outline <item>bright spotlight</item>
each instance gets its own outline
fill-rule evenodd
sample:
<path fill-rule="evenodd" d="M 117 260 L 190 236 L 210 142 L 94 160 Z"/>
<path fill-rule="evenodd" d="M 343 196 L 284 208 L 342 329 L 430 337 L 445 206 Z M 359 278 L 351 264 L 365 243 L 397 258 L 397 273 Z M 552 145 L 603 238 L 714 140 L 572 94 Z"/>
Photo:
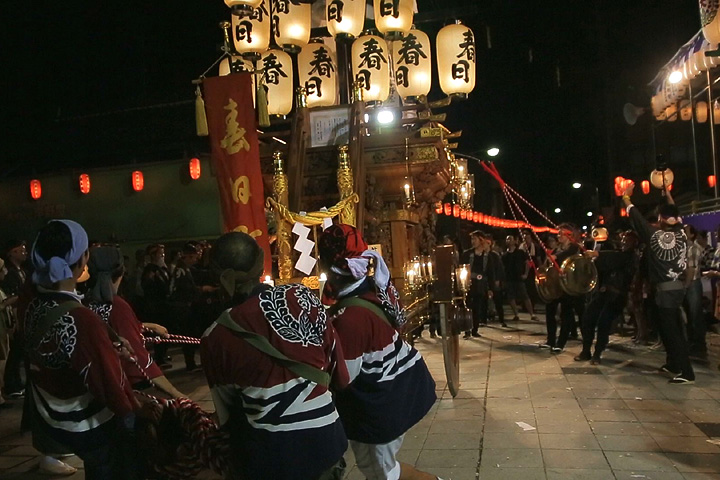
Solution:
<path fill-rule="evenodd" d="M 669 74 L 668 79 L 670 83 L 675 84 L 679 83 L 683 79 L 683 75 L 681 71 L 676 70 Z"/>
<path fill-rule="evenodd" d="M 561 213 L 561 208 L 557 207 L 559 208 L 555 208 L 554 211 L 557 214 Z"/>
<path fill-rule="evenodd" d="M 488 156 L 493 157 L 497 156 L 499 154 L 500 150 L 499 148 L 495 147 L 488 149 L 486 153 L 487 153 Z"/>
<path fill-rule="evenodd" d="M 588 211 L 586 215 L 589 217 L 592 217 L 593 216 L 593 212 L 592 211 Z"/>
<path fill-rule="evenodd" d="M 377 122 L 382 125 L 386 125 L 392 123 L 394 120 L 395 116 L 392 110 L 386 109 L 382 109 L 377 114 Z"/>
<path fill-rule="evenodd" d="M 582 184 L 578 182 L 574 182 L 572 185 L 573 188 L 576 189 L 580 189 L 582 186 Z"/>

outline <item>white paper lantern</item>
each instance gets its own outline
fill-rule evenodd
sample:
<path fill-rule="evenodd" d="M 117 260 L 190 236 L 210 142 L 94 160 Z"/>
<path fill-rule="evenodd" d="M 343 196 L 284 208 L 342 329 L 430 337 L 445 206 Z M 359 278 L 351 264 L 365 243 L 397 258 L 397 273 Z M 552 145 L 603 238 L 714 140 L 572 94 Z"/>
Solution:
<path fill-rule="evenodd" d="M 262 0 L 258 7 L 254 9 L 250 15 L 241 17 L 233 15 L 231 24 L 232 28 L 231 33 L 233 40 L 235 51 L 239 53 L 261 53 L 267 50 L 270 42 L 270 29 L 269 0 Z"/>
<path fill-rule="evenodd" d="M 297 4 L 291 2 L 291 0 L 272 0 L 272 26 L 275 42 L 279 45 L 285 48 L 291 47 L 294 49 L 301 48 L 309 43 L 311 26 L 311 4 L 307 3 Z"/>
<path fill-rule="evenodd" d="M 292 110 L 293 98 L 293 75 L 292 60 L 289 54 L 279 49 L 270 49 L 262 55 L 261 63 L 263 71 L 263 83 L 267 89 L 268 111 L 269 115 L 287 115 Z"/>
<path fill-rule="evenodd" d="M 384 39 L 375 35 L 363 35 L 354 41 L 352 47 L 352 67 L 355 80 L 360 83 L 363 93 L 363 101 L 384 101 L 388 98 L 390 90 L 390 74 L 388 58 L 388 48 Z"/>
<path fill-rule="evenodd" d="M 686 121 L 690 121 L 692 118 L 692 102 L 688 99 L 683 99 L 680 103 L 680 116 L 681 120 Z"/>
<path fill-rule="evenodd" d="M 473 32 L 467 26 L 457 23 L 443 27 L 438 33 L 436 44 L 438 71 L 441 89 L 446 95 L 459 94 L 468 94 L 474 89 L 476 76 L 476 50 Z"/>
<path fill-rule="evenodd" d="M 720 124 L 720 102 L 716 99 L 713 103 L 713 123 L 716 125 Z"/>
<path fill-rule="evenodd" d="M 254 68 L 252 62 L 249 60 L 239 56 L 233 56 L 229 58 L 225 58 L 220 62 L 218 76 L 225 76 L 234 73 L 238 73 L 253 72 Z M 255 75 L 251 75 L 252 83 L 252 91 L 253 105 L 255 105 L 256 87 L 256 82 Z"/>
<path fill-rule="evenodd" d="M 413 22 L 413 0 L 374 0 L 374 11 L 375 23 L 378 30 L 384 34 L 396 32 L 409 33 Z"/>
<path fill-rule="evenodd" d="M 700 15 L 701 19 L 701 24 L 703 35 L 708 42 L 714 46 L 717 46 L 720 41 L 720 16 L 718 10 L 719 5 L 717 1 L 699 0 Z"/>
<path fill-rule="evenodd" d="M 305 87 L 307 95 L 307 104 L 308 108 L 337 105 L 337 61 L 334 53 L 320 39 L 314 39 L 298 54 L 298 70 L 300 85 Z"/>
<path fill-rule="evenodd" d="M 225 0 L 225 4 L 232 9 L 234 15 L 245 15 L 253 9 L 258 7 L 262 0 Z"/>
<path fill-rule="evenodd" d="M 365 0 L 326 0 L 326 18 L 328 31 L 334 36 L 341 34 L 349 35 L 355 37 L 359 36 L 363 29 L 365 18 L 366 4 Z"/>
<path fill-rule="evenodd" d="M 687 60 L 687 61 L 683 63 L 682 67 L 683 77 L 685 80 L 690 81 L 696 77 L 697 75 L 690 67 L 690 59 Z"/>
<path fill-rule="evenodd" d="M 653 116 L 657 117 L 664 113 L 665 106 L 666 106 L 661 93 L 658 93 L 651 98 L 651 105 Z"/>
<path fill-rule="evenodd" d="M 431 87 L 431 46 L 428 36 L 420 30 L 412 30 L 401 39 L 393 42 L 393 57 L 395 72 L 396 87 L 401 97 L 406 98 L 412 96 L 428 95 Z"/>
<path fill-rule="evenodd" d="M 667 106 L 665 111 L 666 117 L 669 122 L 673 122 L 677 120 L 678 116 L 677 108 L 677 104 L 673 103 Z"/>
<path fill-rule="evenodd" d="M 698 101 L 695 105 L 695 118 L 698 123 L 706 123 L 708 116 L 708 106 L 707 102 L 703 101 Z"/>

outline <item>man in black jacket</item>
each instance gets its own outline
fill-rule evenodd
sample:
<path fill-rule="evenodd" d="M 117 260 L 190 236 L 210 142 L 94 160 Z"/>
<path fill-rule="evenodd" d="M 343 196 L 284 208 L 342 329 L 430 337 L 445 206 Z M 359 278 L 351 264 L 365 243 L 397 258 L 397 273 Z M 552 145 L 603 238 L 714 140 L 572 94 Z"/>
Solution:
<path fill-rule="evenodd" d="M 464 338 L 479 337 L 478 329 L 480 325 L 487 325 L 488 302 L 493 296 L 495 290 L 499 290 L 504 275 L 501 258 L 495 253 L 490 251 L 490 242 L 486 240 L 485 235 L 480 231 L 473 231 L 470 235 L 472 247 L 463 252 L 461 263 L 470 265 L 471 275 L 471 287 L 468 296 L 471 303 L 473 314 L 473 330 L 465 332 Z"/>
<path fill-rule="evenodd" d="M 685 338 L 681 311 L 681 307 L 685 294 L 685 286 L 681 278 L 687 267 L 687 254 L 688 242 L 676 207 L 669 192 L 666 192 L 668 203 L 658 207 L 658 226 L 650 225 L 630 200 L 635 184 L 630 184 L 623 192 L 623 199 L 633 228 L 647 247 L 649 280 L 654 292 L 658 323 L 658 330 L 666 350 L 666 364 L 661 367 L 661 371 L 673 375 L 670 384 L 685 384 L 694 383 L 695 375 L 689 359 L 689 347 Z"/>

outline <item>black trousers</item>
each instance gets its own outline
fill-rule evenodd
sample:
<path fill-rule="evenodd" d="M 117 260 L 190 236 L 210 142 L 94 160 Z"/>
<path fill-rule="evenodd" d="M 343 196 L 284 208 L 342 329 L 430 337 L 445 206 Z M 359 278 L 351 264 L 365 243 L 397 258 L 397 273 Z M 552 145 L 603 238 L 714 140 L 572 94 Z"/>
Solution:
<path fill-rule="evenodd" d="M 504 310 L 503 306 L 504 302 L 504 293 L 502 289 L 493 290 L 493 300 L 496 312 L 497 319 L 501 324 L 505 324 L 504 315 Z"/>
<path fill-rule="evenodd" d="M 24 363 L 24 354 L 25 344 L 24 335 L 20 332 L 16 331 L 10 340 L 9 347 L 9 351 L 4 376 L 4 387 L 5 393 L 10 393 L 19 392 L 24 389 L 24 384 L 22 380 L 20 370 Z"/>
<path fill-rule="evenodd" d="M 547 344 L 553 347 L 564 348 L 570 335 L 571 331 L 575 329 L 575 312 L 578 302 L 582 302 L 582 297 L 573 297 L 565 295 L 560 298 L 551 302 L 546 305 Z M 561 321 L 559 338 L 557 335 L 557 310 L 559 305 L 561 308 Z"/>
<path fill-rule="evenodd" d="M 656 306 L 657 318 L 657 325 L 660 336 L 666 350 L 666 365 L 670 371 L 679 373 L 685 378 L 689 380 L 695 380 L 695 375 L 689 357 L 689 349 L 685 334 L 680 307 L 666 307 Z"/>
<path fill-rule="evenodd" d="M 488 298 L 487 294 L 477 293 L 471 296 L 471 307 L 473 314 L 473 332 L 477 333 L 480 324 L 487 324 L 488 306 Z"/>
<path fill-rule="evenodd" d="M 583 353 L 590 354 L 595 334 L 597 328 L 597 340 L 595 344 L 595 355 L 600 356 L 607 346 L 611 329 L 613 322 L 622 312 L 624 308 L 626 300 L 625 296 L 618 293 L 610 292 L 599 292 L 587 306 L 582 317 L 581 323 L 581 327 L 583 343 Z"/>

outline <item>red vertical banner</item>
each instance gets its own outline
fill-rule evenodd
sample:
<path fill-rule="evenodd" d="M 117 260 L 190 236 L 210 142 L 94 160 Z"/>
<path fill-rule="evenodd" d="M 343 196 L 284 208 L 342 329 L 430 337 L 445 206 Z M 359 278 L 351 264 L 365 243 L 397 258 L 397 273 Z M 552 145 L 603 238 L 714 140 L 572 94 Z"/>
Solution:
<path fill-rule="evenodd" d="M 204 94 L 213 162 L 216 170 L 225 231 L 238 231 L 247 233 L 255 239 L 263 250 L 265 255 L 265 274 L 272 273 L 271 258 L 265 213 L 265 199 L 261 171 L 258 140 L 252 94 L 252 79 L 249 73 L 242 73 L 204 79 Z"/>

